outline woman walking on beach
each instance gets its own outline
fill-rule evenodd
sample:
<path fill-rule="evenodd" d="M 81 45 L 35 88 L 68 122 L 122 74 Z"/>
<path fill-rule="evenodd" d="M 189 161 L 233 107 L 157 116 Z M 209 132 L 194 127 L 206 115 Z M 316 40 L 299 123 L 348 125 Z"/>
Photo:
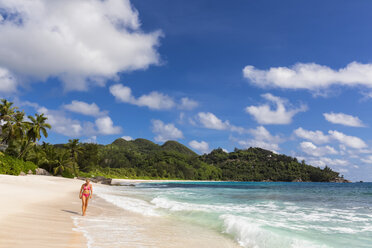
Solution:
<path fill-rule="evenodd" d="M 86 179 L 86 183 L 84 183 L 81 187 L 80 191 L 79 198 L 82 199 L 82 215 L 85 216 L 85 214 L 88 204 L 89 199 L 93 198 L 92 197 L 93 191 L 92 186 L 89 179 Z"/>

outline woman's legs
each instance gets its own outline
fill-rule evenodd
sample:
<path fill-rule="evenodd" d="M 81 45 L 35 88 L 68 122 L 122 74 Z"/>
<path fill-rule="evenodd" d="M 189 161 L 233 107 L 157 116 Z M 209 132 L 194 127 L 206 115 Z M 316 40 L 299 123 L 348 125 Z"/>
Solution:
<path fill-rule="evenodd" d="M 85 214 L 88 204 L 89 200 L 89 196 L 87 197 L 83 195 L 82 198 L 82 215 L 85 216 Z"/>
<path fill-rule="evenodd" d="M 87 197 L 83 195 L 82 198 L 82 215 L 85 216 L 86 208 Z"/>

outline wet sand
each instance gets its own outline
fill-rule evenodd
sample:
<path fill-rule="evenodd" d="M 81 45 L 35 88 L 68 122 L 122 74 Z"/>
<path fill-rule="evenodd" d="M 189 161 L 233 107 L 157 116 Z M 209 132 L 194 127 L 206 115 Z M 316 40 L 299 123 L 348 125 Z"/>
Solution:
<path fill-rule="evenodd" d="M 218 248 L 242 248 L 237 243 L 230 238 L 216 231 L 210 230 L 200 226 L 178 220 L 165 216 L 158 217 L 146 216 L 128 211 L 107 202 L 101 198 L 95 197 L 92 202 L 92 207 L 85 217 L 78 217 L 74 218 L 81 231 L 86 233 L 86 237 L 89 243 L 94 247 L 107 248 L 111 247 L 122 248 L 149 247 L 154 248 L 187 248 L 194 247 L 207 248 L 211 247 Z M 108 187 L 110 186 L 98 185 L 98 187 Z"/>

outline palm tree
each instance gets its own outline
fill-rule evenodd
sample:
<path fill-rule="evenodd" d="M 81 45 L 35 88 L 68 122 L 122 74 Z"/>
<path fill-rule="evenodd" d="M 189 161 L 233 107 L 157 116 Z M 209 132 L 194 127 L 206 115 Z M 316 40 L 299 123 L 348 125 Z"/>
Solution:
<path fill-rule="evenodd" d="M 1 143 L 6 146 L 9 140 L 5 138 L 8 137 L 11 130 L 12 122 L 14 117 L 15 111 L 18 107 L 12 107 L 13 103 L 8 101 L 5 99 L 1 99 L 0 110 L 0 122 L 1 130 L 0 128 L 1 134 L 0 132 L 1 138 Z"/>
<path fill-rule="evenodd" d="M 57 159 L 58 154 L 56 148 L 52 145 L 48 143 L 44 142 L 43 142 L 41 146 L 41 150 L 45 153 L 45 164 L 49 166 L 48 167 L 47 170 L 52 173 L 53 173 L 52 167 L 53 169 L 54 164 Z"/>
<path fill-rule="evenodd" d="M 53 170 L 54 170 L 54 175 L 60 174 L 60 175 L 66 170 L 67 170 L 71 169 L 72 165 L 72 162 L 69 155 L 70 155 L 69 152 L 65 151 L 62 150 L 62 151 L 58 153 L 56 160 L 54 162 L 55 166 Z"/>
<path fill-rule="evenodd" d="M 8 101 L 5 99 L 1 99 L 0 110 L 0 121 L 2 122 L 6 122 L 11 120 L 11 116 L 14 114 L 16 109 L 19 109 L 16 107 L 12 107 L 13 103 Z"/>
<path fill-rule="evenodd" d="M 26 131 L 28 127 L 28 123 L 24 121 L 25 112 L 21 111 L 16 111 L 12 116 L 11 120 L 8 120 L 3 126 L 3 143 L 8 144 L 12 141 L 17 140 L 21 140 L 23 139 L 25 134 L 25 129 Z"/>
<path fill-rule="evenodd" d="M 69 139 L 69 142 L 64 146 L 69 150 L 70 154 L 70 157 L 73 163 L 72 164 L 75 177 L 76 176 L 78 175 L 78 165 L 77 161 L 78 159 L 78 155 L 81 154 L 83 149 L 82 148 L 79 143 L 79 139 Z"/>
<path fill-rule="evenodd" d="M 45 138 L 48 137 L 47 128 L 50 129 L 51 125 L 47 123 L 46 124 L 47 117 L 44 116 L 44 114 L 35 114 L 35 119 L 32 115 L 27 117 L 32 121 L 26 123 L 30 126 L 27 132 L 27 140 L 25 144 L 22 148 L 20 153 L 18 157 L 22 158 L 27 150 L 30 144 L 33 143 L 33 144 L 41 139 L 41 135 L 42 133 Z"/>
<path fill-rule="evenodd" d="M 42 168 L 47 165 L 48 165 L 49 161 L 47 158 L 46 152 L 39 146 L 35 146 L 27 155 L 26 161 L 31 161 L 35 164 L 39 166 L 38 167 Z"/>
<path fill-rule="evenodd" d="M 47 128 L 50 129 L 51 129 L 51 125 L 48 123 L 46 123 L 47 117 L 44 116 L 44 114 L 35 114 L 36 119 L 32 116 L 28 116 L 28 117 L 31 121 L 30 126 L 31 124 L 31 126 L 27 133 L 27 136 L 30 137 L 31 141 L 34 142 L 35 142 L 41 139 L 41 132 L 46 139 L 48 137 Z"/>

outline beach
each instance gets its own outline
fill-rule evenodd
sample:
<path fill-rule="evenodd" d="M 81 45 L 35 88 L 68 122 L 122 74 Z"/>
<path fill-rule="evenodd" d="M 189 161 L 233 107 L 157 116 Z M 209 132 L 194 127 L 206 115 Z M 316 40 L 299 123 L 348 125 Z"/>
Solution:
<path fill-rule="evenodd" d="M 86 247 L 86 241 L 82 233 L 73 230 L 74 226 L 71 216 L 76 216 L 81 214 L 81 201 L 78 197 L 79 189 L 83 182 L 80 180 L 75 180 L 58 177 L 42 176 L 31 175 L 25 176 L 16 176 L 0 175 L 0 197 L 1 201 L 0 208 L 0 248 L 35 247 L 61 247 L 76 248 Z"/>
<path fill-rule="evenodd" d="M 235 242 L 213 231 L 197 226 L 186 223 L 176 222 L 167 218 L 161 218 L 124 210 L 98 197 L 94 194 L 85 217 L 81 217 L 81 202 L 78 196 L 79 189 L 83 181 L 58 177 L 29 175 L 25 176 L 16 176 L 0 175 L 0 199 L 2 199 L 0 206 L 0 248 L 37 247 L 66 247 L 70 248 L 81 247 L 181 247 L 223 247 L 239 247 Z M 91 233 L 107 236 L 106 232 L 121 232 L 124 240 L 112 240 L 101 244 L 90 235 Z M 101 230 L 93 230 L 89 223 L 100 221 L 107 221 L 107 219 L 119 220 L 125 229 L 110 225 Z M 93 184 L 94 191 L 100 188 L 102 190 L 109 189 L 113 186 Z M 119 180 L 131 184 L 135 184 L 147 181 L 139 180 Z"/>
<path fill-rule="evenodd" d="M 50 176 L 14 176 L 0 175 L 0 248 L 37 247 L 63 247 L 112 248 L 158 247 L 163 248 L 183 247 L 260 248 L 282 248 L 297 247 L 301 248 L 368 247 L 371 241 L 372 227 L 370 208 L 372 183 L 357 184 L 317 183 L 229 182 L 142 180 L 122 179 L 113 181 L 117 186 L 93 184 L 94 195 L 90 202 L 86 216 L 81 216 L 81 202 L 78 196 L 79 189 L 84 181 Z M 332 191 L 332 200 L 328 197 Z"/>

